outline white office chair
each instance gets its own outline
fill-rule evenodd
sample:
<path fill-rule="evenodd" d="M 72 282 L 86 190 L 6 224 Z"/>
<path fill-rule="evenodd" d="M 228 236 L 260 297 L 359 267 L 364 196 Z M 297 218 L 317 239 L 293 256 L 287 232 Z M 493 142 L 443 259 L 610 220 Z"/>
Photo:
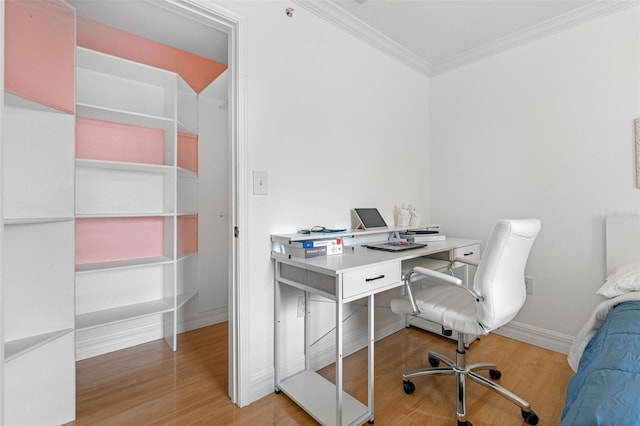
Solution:
<path fill-rule="evenodd" d="M 472 287 L 468 288 L 456 277 L 420 267 L 416 267 L 404 277 L 407 295 L 391 300 L 391 310 L 398 314 L 414 315 L 442 325 L 443 330 L 457 331 L 457 351 L 455 361 L 439 353 L 429 352 L 429 362 L 431 367 L 402 374 L 404 390 L 408 395 L 414 392 L 416 386 L 408 379 L 419 376 L 451 374 L 456 376 L 457 402 L 457 418 L 459 426 L 472 425 L 466 418 L 465 393 L 465 381 L 466 377 L 498 393 L 521 408 L 522 417 L 528 424 L 535 425 L 539 420 L 528 402 L 504 388 L 473 371 L 488 368 L 490 377 L 495 380 L 500 379 L 501 374 L 494 363 L 479 363 L 465 364 L 465 335 L 485 335 L 512 320 L 524 304 L 526 297 L 524 270 L 531 248 L 541 226 L 540 220 L 535 219 L 500 220 L 490 236 L 480 262 L 463 259 L 456 260 L 478 266 Z M 435 283 L 412 293 L 410 283 L 426 277 Z M 438 367 L 442 361 L 447 367 Z"/>

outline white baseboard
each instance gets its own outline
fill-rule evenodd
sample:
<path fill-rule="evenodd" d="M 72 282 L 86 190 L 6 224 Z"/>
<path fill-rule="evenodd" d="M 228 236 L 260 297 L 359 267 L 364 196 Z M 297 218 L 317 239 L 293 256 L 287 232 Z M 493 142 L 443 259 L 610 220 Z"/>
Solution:
<path fill-rule="evenodd" d="M 223 307 L 189 316 L 183 320 L 178 322 L 178 333 L 181 333 L 220 323 L 228 320 L 228 307 Z"/>
<path fill-rule="evenodd" d="M 162 315 L 157 315 L 131 321 L 113 324 L 108 326 L 99 327 L 86 330 L 81 330 L 76 332 L 76 360 L 80 360 L 100 355 L 155 340 L 163 339 Z"/>
<path fill-rule="evenodd" d="M 76 360 L 81 360 L 163 338 L 163 323 L 162 314 L 139 319 L 76 332 Z M 180 333 L 227 321 L 228 317 L 228 307 L 224 307 L 178 319 L 177 333 Z"/>
<path fill-rule="evenodd" d="M 567 354 L 574 340 L 574 336 L 564 334 L 515 321 L 513 321 L 499 329 L 492 332 L 497 334 L 560 353 Z"/>
<path fill-rule="evenodd" d="M 274 378 L 275 376 L 273 367 L 270 367 L 261 371 L 251 375 L 250 382 L 250 390 L 249 401 L 253 402 L 275 392 L 275 382 Z"/>

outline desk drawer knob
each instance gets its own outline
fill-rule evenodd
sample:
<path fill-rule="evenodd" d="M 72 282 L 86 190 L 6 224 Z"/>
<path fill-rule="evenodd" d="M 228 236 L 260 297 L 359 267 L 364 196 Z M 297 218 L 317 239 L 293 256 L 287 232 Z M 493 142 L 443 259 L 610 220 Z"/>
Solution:
<path fill-rule="evenodd" d="M 382 274 L 378 276 L 373 278 L 365 278 L 365 282 L 369 282 L 384 278 L 385 276 L 386 275 Z"/>

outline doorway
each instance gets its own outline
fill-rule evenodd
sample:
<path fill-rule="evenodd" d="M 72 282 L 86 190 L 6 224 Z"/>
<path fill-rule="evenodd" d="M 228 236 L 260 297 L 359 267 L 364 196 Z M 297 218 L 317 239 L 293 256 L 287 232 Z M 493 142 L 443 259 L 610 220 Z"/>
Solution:
<path fill-rule="evenodd" d="M 228 69 L 216 84 L 203 90 L 201 104 L 205 115 L 198 118 L 203 121 L 218 124 L 209 137 L 222 138 L 226 141 L 225 149 L 207 149 L 200 151 L 206 155 L 200 165 L 208 170 L 202 173 L 202 182 L 214 180 L 219 184 L 214 188 L 200 188 L 199 202 L 203 209 L 202 222 L 198 228 L 205 254 L 215 255 L 216 259 L 202 259 L 199 263 L 199 273 L 206 277 L 201 285 L 219 286 L 213 291 L 209 286 L 188 310 L 183 326 L 185 330 L 207 325 L 212 321 L 227 320 L 229 325 L 228 339 L 229 361 L 228 370 L 229 396 L 234 405 L 246 405 L 241 396 L 240 375 L 241 367 L 238 305 L 238 284 L 242 281 L 240 264 L 244 258 L 241 243 L 243 236 L 236 231 L 245 228 L 246 219 L 239 213 L 245 210 L 244 175 L 246 159 L 244 144 L 244 88 L 239 78 L 244 64 L 240 53 L 243 28 L 242 18 L 203 0 L 167 0 L 162 2 L 146 0 L 121 2 L 69 0 L 77 10 L 77 16 L 96 21 L 109 26 L 226 64 Z M 220 170 L 226 177 L 224 184 L 220 185 Z M 215 196 L 218 202 L 213 202 L 202 194 Z M 208 172 L 215 169 L 217 174 Z"/>

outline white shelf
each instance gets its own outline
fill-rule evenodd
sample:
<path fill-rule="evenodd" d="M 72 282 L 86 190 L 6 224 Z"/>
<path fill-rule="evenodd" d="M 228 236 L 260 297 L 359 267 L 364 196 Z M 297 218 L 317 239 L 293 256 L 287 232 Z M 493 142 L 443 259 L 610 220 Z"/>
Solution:
<path fill-rule="evenodd" d="M 124 217 L 172 215 L 174 211 L 175 170 L 174 166 L 98 160 L 77 159 L 76 164 L 76 217 L 104 217 L 115 216 Z"/>
<path fill-rule="evenodd" d="M 170 87 L 175 84 L 176 74 L 170 71 L 143 64 L 115 56 L 82 47 L 76 47 L 76 63 L 78 68 L 89 70 L 115 78 L 134 81 L 147 85 L 152 85 L 162 87 Z"/>
<path fill-rule="evenodd" d="M 177 168 L 178 177 L 183 178 L 194 178 L 194 179 L 198 177 L 197 173 L 190 170 L 178 167 Z"/>
<path fill-rule="evenodd" d="M 68 115 L 72 115 L 67 112 L 56 109 L 36 102 L 11 93 L 5 92 L 4 95 L 4 103 L 5 107 L 11 107 L 29 110 L 41 111 L 45 112 L 61 114 Z"/>
<path fill-rule="evenodd" d="M 31 225 L 55 223 L 66 222 L 72 221 L 75 219 L 72 217 L 46 218 L 8 218 L 4 217 L 4 225 Z"/>
<path fill-rule="evenodd" d="M 4 349 L 5 362 L 8 362 L 25 354 L 35 349 L 59 338 L 69 333 L 73 333 L 73 328 L 59 330 L 43 334 L 5 342 L 5 351 Z"/>
<path fill-rule="evenodd" d="M 389 226 L 391 227 L 369 230 L 353 230 L 353 229 L 337 232 L 326 233 L 320 232 L 313 232 L 309 234 L 294 233 L 288 234 L 271 234 L 271 240 L 275 242 L 288 243 L 294 241 L 316 240 L 323 239 L 354 237 L 377 235 L 387 234 L 405 231 L 412 229 L 420 229 L 424 227 L 399 227 Z"/>
<path fill-rule="evenodd" d="M 112 213 L 78 213 L 76 216 L 77 219 L 97 219 L 120 218 L 133 218 L 156 217 L 171 217 L 175 214 L 167 212 L 141 212 L 137 213 L 119 212 Z"/>
<path fill-rule="evenodd" d="M 173 298 L 161 299 L 103 310 L 99 311 L 81 314 L 76 316 L 76 330 L 82 330 L 102 326 L 152 315 L 173 311 Z"/>
<path fill-rule="evenodd" d="M 194 257 L 198 255 L 197 251 L 196 253 L 192 253 L 186 254 L 177 258 L 176 260 L 178 263 L 183 262 L 187 260 L 192 257 Z"/>
<path fill-rule="evenodd" d="M 76 116 L 78 117 L 111 122 L 141 127 L 161 129 L 167 132 L 174 132 L 176 129 L 176 122 L 172 119 L 128 111 L 109 108 L 95 105 L 76 103 Z"/>
<path fill-rule="evenodd" d="M 278 388 L 307 412 L 317 421 L 324 425 L 335 425 L 337 416 L 336 399 L 336 386 L 318 374 L 310 370 L 304 370 L 280 382 Z M 360 425 L 366 422 L 372 414 L 365 405 L 347 393 L 343 392 L 342 425 Z"/>
<path fill-rule="evenodd" d="M 179 83 L 179 76 L 172 72 L 84 48 L 77 48 L 76 55 L 76 103 L 81 104 L 89 104 L 123 112 L 127 111 L 131 113 L 164 118 L 172 121 L 174 130 L 176 127 L 176 110 L 175 106 L 178 100 L 177 91 Z M 123 124 L 145 125 L 138 123 L 128 123 Z M 111 120 L 106 118 L 88 117 L 100 119 Z"/>
<path fill-rule="evenodd" d="M 185 305 L 187 302 L 197 295 L 197 293 L 186 293 L 184 294 L 178 295 L 176 299 L 176 309 L 178 309 Z"/>
<path fill-rule="evenodd" d="M 177 127 L 178 131 L 182 133 L 195 134 L 197 133 L 197 129 L 190 127 L 182 122 L 183 121 L 177 121 Z"/>
<path fill-rule="evenodd" d="M 152 257 L 150 258 L 134 259 L 86 264 L 76 265 L 76 274 L 99 272 L 102 271 L 110 271 L 118 269 L 123 269 L 143 267 L 167 264 L 171 263 L 172 259 L 165 257 Z"/>
<path fill-rule="evenodd" d="M 78 158 L 76 161 L 76 166 L 79 167 L 95 169 L 121 171 L 130 171 L 146 173 L 164 173 L 168 174 L 174 171 L 174 166 L 156 164 L 113 161 L 104 160 L 82 159 Z"/>

